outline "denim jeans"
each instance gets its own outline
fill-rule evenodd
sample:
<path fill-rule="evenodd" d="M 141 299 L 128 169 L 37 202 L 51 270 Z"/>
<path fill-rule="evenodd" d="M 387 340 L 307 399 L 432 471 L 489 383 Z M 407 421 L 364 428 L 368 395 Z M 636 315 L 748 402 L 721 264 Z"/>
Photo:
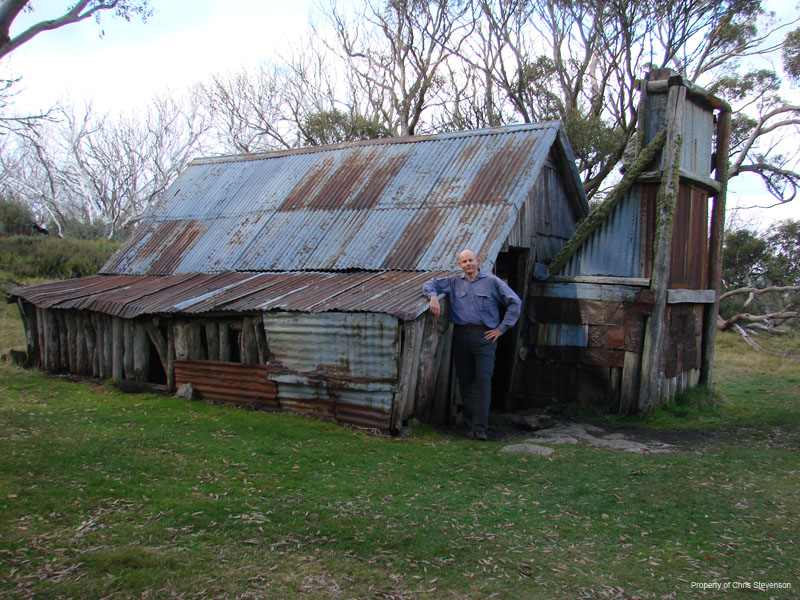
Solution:
<path fill-rule="evenodd" d="M 454 325 L 453 350 L 455 366 L 464 409 L 464 423 L 467 428 L 476 431 L 488 431 L 488 415 L 491 402 L 491 384 L 497 344 L 482 337 L 489 328 L 481 325 Z"/>

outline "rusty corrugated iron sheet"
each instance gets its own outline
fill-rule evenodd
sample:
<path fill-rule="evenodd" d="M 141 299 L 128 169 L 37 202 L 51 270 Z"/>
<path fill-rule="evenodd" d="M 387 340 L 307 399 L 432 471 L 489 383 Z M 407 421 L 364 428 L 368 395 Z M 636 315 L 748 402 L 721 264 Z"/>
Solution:
<path fill-rule="evenodd" d="M 493 261 L 554 144 L 559 144 L 571 156 L 561 124 L 554 122 L 430 136 L 376 140 L 250 156 L 195 160 L 171 187 L 133 235 L 103 267 L 103 274 L 166 275 L 194 272 L 396 270 L 439 271 L 451 268 L 456 254 L 466 246 L 473 248 L 484 261 Z"/>
<path fill-rule="evenodd" d="M 149 314 L 199 314 L 213 312 L 263 312 L 276 310 L 306 312 L 370 312 L 387 314 L 404 320 L 416 318 L 427 306 L 421 292 L 423 281 L 443 273 L 387 272 L 331 273 L 306 272 L 290 273 L 242 273 L 227 271 L 222 273 L 206 274 L 193 273 L 164 276 L 117 276 L 99 275 L 11 289 L 8 294 L 44 308 L 89 310 L 125 318 L 132 318 Z"/>
<path fill-rule="evenodd" d="M 174 363 L 176 387 L 190 382 L 202 399 L 253 405 L 259 407 L 278 408 L 276 386 L 275 382 L 269 380 L 270 368 L 265 365 L 248 365 L 236 363 L 202 360 L 192 360 L 176 359 Z"/>

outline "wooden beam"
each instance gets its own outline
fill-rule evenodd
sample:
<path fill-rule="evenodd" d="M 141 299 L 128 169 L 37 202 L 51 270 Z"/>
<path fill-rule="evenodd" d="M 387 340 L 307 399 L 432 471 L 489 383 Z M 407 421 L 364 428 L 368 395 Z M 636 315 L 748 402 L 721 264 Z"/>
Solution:
<path fill-rule="evenodd" d="M 115 316 L 110 318 L 112 319 L 112 366 L 111 373 L 113 381 L 121 381 L 124 377 L 124 323 L 120 317 Z"/>
<path fill-rule="evenodd" d="M 77 373 L 80 375 L 86 375 L 91 373 L 89 347 L 89 341 L 87 333 L 87 329 L 91 329 L 87 324 L 88 316 L 86 311 L 77 311 L 76 316 L 76 335 L 77 339 L 76 356 L 76 361 Z"/>
<path fill-rule="evenodd" d="M 718 117 L 716 148 L 716 179 L 720 184 L 720 190 L 713 200 L 710 230 L 708 261 L 708 286 L 715 291 L 715 301 L 704 309 L 701 352 L 700 383 L 708 385 L 712 380 L 716 335 L 716 320 L 719 309 L 719 298 L 721 287 L 721 261 L 729 170 L 729 154 L 731 123 L 731 112 L 723 110 Z"/>
<path fill-rule="evenodd" d="M 134 373 L 136 381 L 142 382 L 147 381 L 149 373 L 149 362 L 151 359 L 151 349 L 145 324 L 142 321 L 138 320 L 133 323 L 134 330 L 133 351 Z"/>
<path fill-rule="evenodd" d="M 123 325 L 124 329 L 123 334 L 124 344 L 123 367 L 124 365 L 124 378 L 130 380 L 135 380 L 135 356 L 134 343 L 134 322 L 130 319 L 123 319 Z"/>
<path fill-rule="evenodd" d="M 714 303 L 717 295 L 716 290 L 699 290 L 677 289 L 669 289 L 667 297 L 667 304 L 691 303 L 696 304 L 703 304 Z"/>
<path fill-rule="evenodd" d="M 623 277 L 607 276 L 569 276 L 553 275 L 548 278 L 546 282 L 581 283 L 606 284 L 615 285 L 646 287 L 650 287 L 650 278 L 644 278 Z"/>
<path fill-rule="evenodd" d="M 639 410 L 644 413 L 651 413 L 660 403 L 665 347 L 668 342 L 668 333 L 665 321 L 669 275 L 673 220 L 680 182 L 679 174 L 686 92 L 682 77 L 672 77 L 670 83 L 667 105 L 667 140 L 664 147 L 663 176 L 657 199 L 656 214 L 655 252 L 651 280 L 651 290 L 654 295 L 653 310 L 646 324 L 638 400 Z"/>

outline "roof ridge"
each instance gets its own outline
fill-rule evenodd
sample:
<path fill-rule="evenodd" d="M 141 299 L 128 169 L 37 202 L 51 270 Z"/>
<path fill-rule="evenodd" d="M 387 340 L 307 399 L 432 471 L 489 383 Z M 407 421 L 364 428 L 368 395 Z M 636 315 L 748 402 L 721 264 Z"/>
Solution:
<path fill-rule="evenodd" d="M 561 127 L 561 121 L 552 120 L 533 123 L 507 125 L 491 127 L 475 130 L 466 130 L 432 134 L 367 139 L 320 146 L 310 146 L 250 154 L 237 154 L 202 157 L 192 160 L 189 166 L 260 160 L 285 156 L 327 152 L 365 146 L 415 143 L 469 137 L 476 137 L 486 135 L 499 135 L 524 131 L 530 131 Z"/>

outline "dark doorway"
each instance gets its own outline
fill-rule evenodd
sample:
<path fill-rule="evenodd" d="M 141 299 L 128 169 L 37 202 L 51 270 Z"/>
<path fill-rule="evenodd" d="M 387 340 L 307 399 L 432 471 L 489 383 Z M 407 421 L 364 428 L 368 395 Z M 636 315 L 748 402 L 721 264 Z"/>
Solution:
<path fill-rule="evenodd" d="M 492 386 L 492 401 L 491 410 L 496 411 L 503 411 L 513 408 L 508 400 L 512 385 L 512 371 L 515 359 L 517 330 L 523 320 L 522 315 L 517 325 L 502 336 L 498 342 Z M 524 295 L 530 250 L 526 248 L 509 247 L 506 251 L 499 253 L 493 270 L 494 274 L 503 280 L 524 300 Z"/>

